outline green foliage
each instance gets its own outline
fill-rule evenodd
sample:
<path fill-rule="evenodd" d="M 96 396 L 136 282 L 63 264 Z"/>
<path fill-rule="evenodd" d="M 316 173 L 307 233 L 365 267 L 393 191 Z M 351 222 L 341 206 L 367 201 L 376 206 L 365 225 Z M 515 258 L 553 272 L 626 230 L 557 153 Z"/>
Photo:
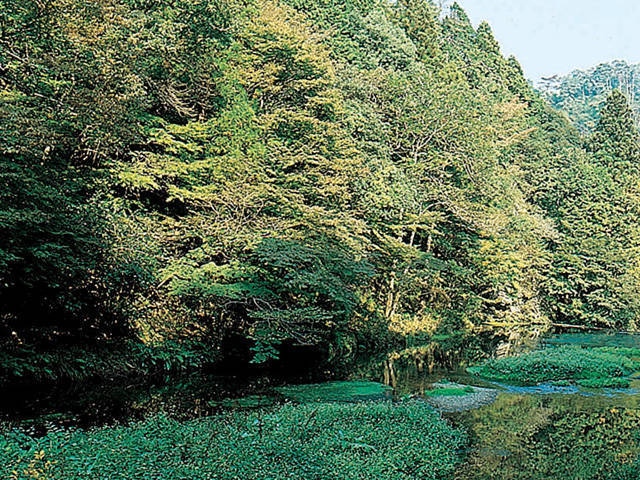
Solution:
<path fill-rule="evenodd" d="M 99 266 L 102 259 L 100 254 L 103 244 L 96 231 L 101 228 L 99 221 L 95 219 L 96 205 L 90 204 L 81 205 L 80 201 L 85 197 L 83 191 L 92 186 L 82 184 L 81 172 L 77 169 L 66 169 L 53 173 L 39 165 L 27 166 L 20 162 L 0 161 L 0 176 L 3 186 L 0 192 L 0 286 L 0 315 L 12 329 L 21 329 L 23 317 L 32 317 L 33 323 L 42 326 L 47 324 L 47 317 L 67 317 L 66 321 L 79 330 L 95 328 L 100 324 L 100 313 L 96 311 L 93 325 L 82 325 L 81 319 L 77 319 L 78 310 L 85 309 L 93 310 L 91 302 L 100 300 L 86 290 L 96 283 L 94 272 Z"/>
<path fill-rule="evenodd" d="M 429 0 L 284 1 L 194 0 L 171 2 L 57 0 L 47 6 L 9 0 L 0 13 L 0 145 L 0 201 L 0 336 L 3 347 L 48 352 L 61 344 L 76 345 L 128 339 L 146 346 L 203 344 L 212 351 L 245 351 L 243 361 L 264 362 L 278 358 L 283 345 L 309 348 L 331 361 L 344 361 L 360 349 L 396 344 L 399 348 L 438 343 L 449 352 L 471 344 L 488 350 L 502 339 L 518 344 L 547 331 L 551 321 L 632 329 L 640 306 L 636 229 L 636 136 L 621 97 L 613 96 L 587 149 L 565 119 L 553 113 L 528 85 L 515 59 L 505 59 L 487 23 L 475 28 L 458 4 L 446 16 Z"/>
<path fill-rule="evenodd" d="M 441 386 L 431 390 L 425 391 L 424 395 L 428 397 L 441 396 L 464 396 L 474 392 L 474 388 L 469 386 L 461 387 L 451 387 Z"/>
<path fill-rule="evenodd" d="M 638 162 L 640 158 L 640 135 L 635 126 L 627 98 L 619 90 L 613 90 L 607 98 L 602 110 L 595 130 L 588 143 L 588 148 L 599 162 L 612 169 L 617 181 L 620 174 L 630 176 L 638 173 Z"/>
<path fill-rule="evenodd" d="M 586 70 L 576 70 L 564 76 L 554 76 L 544 80 L 538 87 L 546 99 L 556 108 L 565 113 L 581 132 L 586 133 L 593 132 L 597 124 L 600 112 L 612 90 L 617 89 L 631 99 L 637 98 L 640 91 L 640 86 L 637 81 L 640 65 L 630 65 L 620 59 L 607 63 L 603 63 Z M 637 121 L 639 107 L 636 102 L 632 101 L 633 118 Z"/>
<path fill-rule="evenodd" d="M 560 322 L 633 329 L 639 306 L 637 297 L 638 275 L 635 252 L 640 245 L 640 240 L 635 222 L 640 206 L 637 195 L 637 178 L 638 134 L 633 124 L 626 100 L 619 92 L 613 92 L 608 99 L 595 133 L 587 142 L 591 155 L 582 155 L 560 175 L 562 200 L 558 201 L 559 227 L 563 235 L 555 252 L 553 272 L 549 280 L 549 290 L 555 298 L 556 315 Z"/>
<path fill-rule="evenodd" d="M 10 433 L 0 436 L 0 474 L 5 478 L 32 478 L 36 474 L 50 479 L 77 478 L 109 479 L 114 478 L 140 479 L 154 477 L 170 479 L 189 478 L 245 479 L 326 478 L 358 479 L 363 477 L 409 479 L 449 479 L 458 460 L 457 451 L 467 443 L 464 435 L 450 426 L 424 404 L 367 403 L 359 405 L 328 404 L 292 405 L 252 413 L 232 412 L 182 423 L 161 416 L 130 425 L 87 431 L 68 431 L 52 433 L 41 439 L 33 439 L 19 433 Z"/>
<path fill-rule="evenodd" d="M 228 409 L 248 409 L 269 407 L 276 404 L 277 400 L 274 396 L 258 395 L 250 395 L 238 398 L 229 398 L 218 401 L 211 401 L 207 403 L 212 406 L 219 406 Z"/>
<path fill-rule="evenodd" d="M 0 382 L 8 384 L 19 382 L 25 383 L 50 382 L 79 382 L 94 378 L 116 378 L 139 377 L 183 371 L 193 371 L 218 360 L 216 353 L 208 350 L 206 345 L 195 342 L 187 343 L 165 342 L 160 345 L 147 345 L 132 341 L 107 343 L 93 349 L 77 346 L 44 351 L 38 351 L 34 349 L 16 348 L 0 352 Z"/>
<path fill-rule="evenodd" d="M 468 368 L 471 373 L 493 380 L 518 382 L 525 384 L 533 384 L 548 381 L 574 380 L 578 383 L 588 387 L 605 386 L 629 386 L 628 377 L 640 368 L 640 364 L 626 356 L 627 351 L 615 349 L 611 350 L 589 349 L 577 347 L 559 347 L 530 352 L 516 356 L 490 360 L 480 366 Z"/>
<path fill-rule="evenodd" d="M 147 128 L 157 114 L 179 121 L 211 108 L 220 99 L 215 87 L 218 67 L 213 54 L 233 30 L 228 14 L 239 12 L 228 2 L 183 2 L 179 11 L 157 9 L 134 2 L 89 5 L 71 0 L 63 0 L 44 5 L 9 0 L 2 5 L 2 64 L 7 67 L 0 82 L 4 101 L 0 104 L 2 145 L 0 172 L 8 186 L 2 192 L 0 261 L 2 265 L 0 287 L 3 309 L 0 313 L 3 342 L 32 344 L 87 341 L 124 336 L 134 322 L 130 315 L 135 294 L 152 281 L 157 252 L 146 224 L 131 226 L 133 204 L 123 206 L 109 191 L 119 183 L 112 177 L 109 166 L 117 160 L 134 157 L 147 142 Z M 209 22 L 179 22 L 204 8 L 209 11 Z M 119 235 L 128 232 L 143 246 L 135 259 L 130 255 L 131 239 Z"/>
<path fill-rule="evenodd" d="M 256 342 L 254 349 L 254 361 L 259 363 L 278 356 L 277 345 L 288 340 L 309 345 L 320 344 L 331 341 L 331 336 L 348 330 L 348 320 L 360 306 L 358 287 L 363 284 L 372 273 L 369 266 L 336 246 L 327 243 L 309 242 L 305 245 L 298 242 L 268 237 L 260 242 L 244 264 L 221 266 L 207 264 L 175 274 L 171 283 L 172 294 L 191 301 L 196 305 L 229 305 L 220 314 L 239 317 L 237 321 L 250 319 L 246 334 Z"/>
<path fill-rule="evenodd" d="M 608 378 L 600 378 L 584 379 L 576 381 L 577 385 L 588 388 L 628 388 L 630 385 L 629 379 L 625 378 L 613 377 Z"/>
<path fill-rule="evenodd" d="M 635 360 L 640 357 L 640 348 L 618 347 L 598 347 L 597 351 L 608 353 L 612 353 L 622 355 L 631 358 Z"/>

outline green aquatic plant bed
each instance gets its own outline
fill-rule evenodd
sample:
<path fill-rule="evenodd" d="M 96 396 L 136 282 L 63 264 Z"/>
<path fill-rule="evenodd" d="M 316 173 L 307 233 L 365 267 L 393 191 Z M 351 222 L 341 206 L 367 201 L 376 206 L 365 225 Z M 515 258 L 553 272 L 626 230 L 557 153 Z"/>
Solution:
<path fill-rule="evenodd" d="M 34 439 L 18 433 L 0 435 L 0 478 L 82 479 L 100 480 L 123 479 L 212 479 L 227 480 L 341 479 L 346 480 L 367 478 L 403 480 L 414 479 L 451 479 L 458 460 L 457 452 L 466 446 L 466 436 L 449 425 L 427 405 L 419 402 L 396 404 L 389 402 L 371 402 L 363 404 L 329 404 L 285 405 L 277 408 L 250 412 L 231 411 L 217 416 L 182 422 L 164 417 L 156 417 L 131 425 L 98 429 L 86 432 L 79 430 L 50 433 L 44 438 Z"/>
<path fill-rule="evenodd" d="M 609 377 L 607 378 L 595 378 L 578 380 L 577 379 L 575 383 L 580 386 L 587 388 L 628 388 L 630 385 L 630 379 L 627 377 Z"/>
<path fill-rule="evenodd" d="M 473 387 L 468 386 L 464 387 L 444 387 L 436 388 L 424 392 L 424 396 L 430 397 L 439 396 L 464 396 L 474 392 Z"/>
<path fill-rule="evenodd" d="M 593 349 L 599 352 L 608 353 L 625 356 L 632 359 L 636 361 L 640 360 L 640 348 L 620 347 L 599 347 Z"/>
<path fill-rule="evenodd" d="M 277 388 L 276 391 L 288 400 L 292 400 L 300 403 L 317 402 L 355 402 L 386 399 L 391 394 L 392 388 L 386 385 L 375 382 L 363 381 L 338 381 L 319 384 L 309 384 L 293 385 Z"/>
<path fill-rule="evenodd" d="M 565 346 L 530 352 L 518 356 L 489 360 L 482 365 L 468 368 L 469 372 L 487 379 L 532 384 L 549 381 L 573 381 L 583 386 L 590 387 L 629 387 L 628 377 L 640 368 L 640 363 L 626 355 L 633 354 L 635 349 L 599 348 L 591 348 L 569 347 Z"/>

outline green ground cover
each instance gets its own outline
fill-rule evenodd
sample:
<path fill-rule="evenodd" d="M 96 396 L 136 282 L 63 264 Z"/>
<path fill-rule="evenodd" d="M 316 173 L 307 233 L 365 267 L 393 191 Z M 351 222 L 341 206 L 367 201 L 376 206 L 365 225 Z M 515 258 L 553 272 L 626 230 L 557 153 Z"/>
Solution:
<path fill-rule="evenodd" d="M 287 404 L 277 408 L 251 412 L 231 411 L 220 415 L 183 422 L 160 416 L 126 426 L 109 427 L 87 431 L 71 430 L 50 433 L 42 438 L 36 439 L 14 432 L 0 435 L 0 478 L 15 479 L 156 479 L 241 479 L 245 480 L 390 478 L 397 479 L 450 479 L 458 460 L 458 451 L 466 445 L 466 436 L 449 425 L 429 407 L 421 403 L 370 402 L 365 404 L 320 403 L 303 405 Z"/>
<path fill-rule="evenodd" d="M 474 392 L 473 387 L 469 386 L 463 387 L 437 387 L 432 390 L 428 390 L 424 392 L 424 396 L 432 397 L 435 396 L 464 396 Z"/>
<path fill-rule="evenodd" d="M 530 352 L 517 356 L 490 360 L 481 365 L 468 368 L 469 372 L 484 378 L 500 381 L 517 382 L 525 384 L 534 384 L 547 381 L 562 382 L 570 381 L 582 386 L 591 388 L 614 387 L 629 387 L 629 377 L 640 368 L 640 362 L 636 359 L 637 349 L 608 347 L 602 348 L 583 348 L 571 346 L 565 346 Z"/>

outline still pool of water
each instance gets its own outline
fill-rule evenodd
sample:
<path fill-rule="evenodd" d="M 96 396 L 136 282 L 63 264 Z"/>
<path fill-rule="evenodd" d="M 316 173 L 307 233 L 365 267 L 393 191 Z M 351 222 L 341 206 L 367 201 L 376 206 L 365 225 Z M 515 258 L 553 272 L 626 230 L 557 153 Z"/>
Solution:
<path fill-rule="evenodd" d="M 524 480 L 551 479 L 604 479 L 619 480 L 640 478 L 640 468 L 638 464 L 640 423 L 640 406 L 637 395 L 606 396 L 556 395 L 519 395 L 505 392 L 490 406 L 451 415 L 450 420 L 455 424 L 463 427 L 470 433 L 471 445 L 464 462 L 457 472 L 456 479 L 520 479 Z"/>

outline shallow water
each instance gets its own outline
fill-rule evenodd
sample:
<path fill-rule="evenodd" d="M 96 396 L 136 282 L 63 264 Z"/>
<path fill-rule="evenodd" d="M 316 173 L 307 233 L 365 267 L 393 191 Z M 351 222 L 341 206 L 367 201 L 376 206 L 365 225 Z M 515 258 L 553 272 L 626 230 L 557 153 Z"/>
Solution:
<path fill-rule="evenodd" d="M 225 408 L 260 406 L 258 399 L 266 392 L 273 392 L 273 388 L 282 384 L 283 380 L 260 376 L 224 376 L 195 373 L 178 377 L 157 378 L 152 380 L 117 381 L 102 383 L 83 382 L 78 384 L 25 386 L 21 388 L 12 388 L 10 394 L 0 395 L 0 430 L 19 427 L 35 435 L 44 435 L 49 431 L 72 426 L 84 428 L 122 423 L 144 418 L 155 413 L 162 412 L 181 419 L 211 415 Z M 269 402 L 273 403 L 277 400 L 269 394 Z M 245 397 L 254 398 L 254 401 L 243 401 Z"/>
<path fill-rule="evenodd" d="M 547 383 L 534 386 L 526 386 L 483 381 L 466 373 L 463 369 L 425 372 L 419 362 L 405 361 L 393 364 L 395 391 L 400 395 L 421 395 L 435 383 L 444 379 L 461 384 L 494 388 L 499 391 L 495 402 L 468 411 L 442 414 L 453 424 L 466 430 L 470 437 L 470 446 L 456 475 L 455 480 L 507 479 L 512 480 L 547 480 L 551 479 L 574 480 L 640 480 L 640 379 L 632 380 L 630 389 L 590 389 L 569 385 L 564 386 Z M 544 346 L 574 345 L 640 348 L 640 337 L 636 335 L 579 335 L 556 335 L 546 341 Z M 380 380 L 390 375 L 382 373 L 383 364 L 372 368 L 370 375 Z"/>
<path fill-rule="evenodd" d="M 552 335 L 542 341 L 543 346 L 576 345 L 590 347 L 613 347 L 636 348 L 640 348 L 640 335 L 624 333 L 603 334 L 583 333 L 577 333 L 573 334 L 564 334 Z"/>
<path fill-rule="evenodd" d="M 637 395 L 603 396 L 591 396 L 556 394 L 540 395 L 504 393 L 492 405 L 450 416 L 451 421 L 469 432 L 472 443 L 465 462 L 457 472 L 456 480 L 481 479 L 520 479 L 524 480 L 551 479 L 604 479 L 619 480 L 640 478 L 638 434 L 640 430 L 640 406 Z"/>

